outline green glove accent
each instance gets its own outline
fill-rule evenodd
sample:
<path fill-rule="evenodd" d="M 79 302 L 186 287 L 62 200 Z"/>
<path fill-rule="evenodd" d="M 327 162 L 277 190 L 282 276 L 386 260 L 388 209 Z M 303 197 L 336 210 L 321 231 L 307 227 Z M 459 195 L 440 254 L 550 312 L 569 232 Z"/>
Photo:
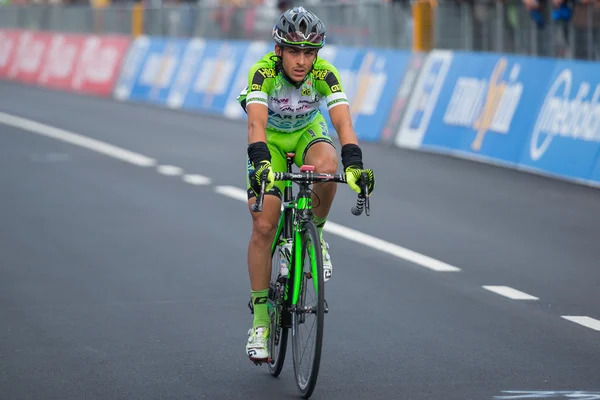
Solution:
<path fill-rule="evenodd" d="M 258 165 L 250 174 L 250 180 L 252 189 L 257 197 L 260 192 L 261 188 L 261 176 L 264 170 L 268 170 L 268 174 L 265 189 L 265 193 L 269 191 L 273 188 L 274 184 L 274 176 L 271 165 L 270 161 L 261 161 Z"/>
<path fill-rule="evenodd" d="M 359 194 L 361 193 L 361 188 L 358 184 L 361 180 L 361 176 L 363 172 L 366 172 L 368 181 L 367 184 L 369 195 L 373 192 L 375 185 L 374 174 L 371 169 L 362 169 L 356 166 L 349 166 L 345 171 L 347 184 L 349 185 L 352 190 Z"/>

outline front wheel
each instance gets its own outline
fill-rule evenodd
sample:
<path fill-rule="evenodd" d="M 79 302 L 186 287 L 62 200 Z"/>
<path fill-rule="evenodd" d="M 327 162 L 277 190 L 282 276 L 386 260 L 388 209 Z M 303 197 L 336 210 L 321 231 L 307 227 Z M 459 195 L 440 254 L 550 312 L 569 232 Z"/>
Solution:
<path fill-rule="evenodd" d="M 292 338 L 293 360 L 296 382 L 301 395 L 305 399 L 310 397 L 316 385 L 319 370 L 324 328 L 324 314 L 325 308 L 323 266 L 321 243 L 316 226 L 311 220 L 305 224 L 302 236 L 302 244 L 301 259 L 296 261 L 296 268 L 300 268 L 299 295 L 297 304 L 293 307 L 292 320 Z"/>

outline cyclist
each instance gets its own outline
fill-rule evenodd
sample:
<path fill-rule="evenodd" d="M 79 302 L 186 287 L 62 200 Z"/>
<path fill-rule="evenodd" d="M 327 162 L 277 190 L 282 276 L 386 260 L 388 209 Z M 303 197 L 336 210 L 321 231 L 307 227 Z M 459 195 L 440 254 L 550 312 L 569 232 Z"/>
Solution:
<path fill-rule="evenodd" d="M 295 7 L 283 12 L 273 28 L 274 50 L 265 55 L 249 69 L 248 86 L 240 93 L 238 100 L 248 116 L 247 181 L 248 207 L 253 205 L 260 190 L 262 171 L 269 171 L 262 212 L 252 213 L 253 227 L 248 249 L 248 263 L 254 319 L 246 347 L 249 358 L 255 361 L 266 361 L 269 356 L 267 345 L 270 321 L 267 309 L 267 300 L 271 269 L 271 245 L 277 228 L 284 182 L 273 182 L 273 172 L 286 172 L 286 152 L 295 152 L 295 166 L 315 165 L 315 173 L 336 173 L 338 161 L 334 144 L 328 133 L 327 124 L 319 109 L 321 102 L 325 100 L 332 123 L 339 137 L 342 162 L 348 185 L 359 194 L 361 190 L 357 183 L 363 171 L 368 172 L 370 193 L 375 185 L 373 170 L 363 170 L 362 154 L 353 126 L 347 97 L 343 90 L 338 71 L 333 65 L 318 56 L 318 50 L 325 45 L 326 27 L 316 15 L 302 7 Z M 323 249 L 324 279 L 329 280 L 332 274 L 332 266 L 327 243 L 323 240 L 322 231 L 336 192 L 336 183 L 323 183 L 314 185 L 313 202 L 314 219 L 319 232 Z"/>

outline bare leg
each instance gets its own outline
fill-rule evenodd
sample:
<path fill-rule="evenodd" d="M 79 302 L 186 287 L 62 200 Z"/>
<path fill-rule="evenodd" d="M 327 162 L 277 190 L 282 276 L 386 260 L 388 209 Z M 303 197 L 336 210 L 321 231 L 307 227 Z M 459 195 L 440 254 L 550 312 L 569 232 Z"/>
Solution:
<path fill-rule="evenodd" d="M 255 291 L 268 289 L 269 285 L 271 269 L 271 245 L 275 235 L 280 212 L 281 202 L 278 197 L 271 195 L 264 195 L 263 208 L 262 212 L 251 212 L 253 221 L 252 232 L 248 248 L 248 266 L 251 286 L 251 290 Z M 248 203 L 249 209 L 255 202 L 257 198 L 251 198 Z"/>
<path fill-rule="evenodd" d="M 307 164 L 315 166 L 315 172 L 322 173 L 337 173 L 337 157 L 335 149 L 331 144 L 324 142 L 319 142 L 311 146 L 308 150 L 305 159 L 305 164 Z M 335 182 L 329 182 L 325 183 L 316 183 L 313 188 L 314 192 L 312 197 L 313 205 L 313 213 L 319 220 L 324 220 L 328 215 L 336 193 L 337 185 Z"/>

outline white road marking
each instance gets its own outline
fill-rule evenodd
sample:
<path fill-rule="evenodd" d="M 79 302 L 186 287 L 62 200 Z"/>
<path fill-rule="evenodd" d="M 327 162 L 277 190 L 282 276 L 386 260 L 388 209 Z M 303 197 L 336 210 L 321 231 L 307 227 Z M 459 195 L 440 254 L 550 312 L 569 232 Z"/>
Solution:
<path fill-rule="evenodd" d="M 186 183 L 194 185 L 208 185 L 213 181 L 209 178 L 201 175 L 193 174 L 187 174 L 183 176 L 183 179 Z"/>
<path fill-rule="evenodd" d="M 540 300 L 536 297 L 528 294 L 518 290 L 512 288 L 507 286 L 481 286 L 485 289 L 495 293 L 506 297 L 515 300 Z"/>
<path fill-rule="evenodd" d="M 0 123 L 35 133 L 85 148 L 138 166 L 147 167 L 156 166 L 156 160 L 146 156 L 65 130 L 24 118 L 0 112 Z M 460 271 L 461 269 L 424 255 L 344 226 L 329 221 L 324 228 L 325 231 L 389 254 L 435 271 Z M 517 300 L 538 300 L 538 298 L 506 286 L 483 286 L 483 288 L 509 298 Z M 215 186 L 215 192 L 247 203 L 247 191 L 233 186 Z M 565 319 L 600 332 L 600 320 L 585 316 L 561 316 Z M 183 176 L 183 180 L 187 183 L 197 185 L 207 185 L 211 183 L 211 179 L 201 175 L 188 174 Z M 181 175 L 184 171 L 179 167 L 168 165 L 161 165 L 156 168 L 159 173 L 166 175 Z"/>
<path fill-rule="evenodd" d="M 380 251 L 432 270 L 440 272 L 457 272 L 461 270 L 460 268 L 450 265 L 438 260 L 397 245 L 350 228 L 328 221 L 323 228 L 324 231 L 340 236 L 357 243 L 362 244 Z"/>
<path fill-rule="evenodd" d="M 459 271 L 461 269 L 432 258 L 402 247 L 375 237 L 368 235 L 356 230 L 328 221 L 322 230 L 344 238 L 367 246 L 432 270 L 442 272 L 454 272 Z M 231 186 L 220 186 L 214 189 L 219 193 L 245 202 L 247 201 L 247 194 L 245 190 Z"/>
<path fill-rule="evenodd" d="M 231 186 L 215 186 L 215 191 L 220 194 L 230 197 L 234 199 L 246 202 L 248 200 L 246 191 L 237 187 Z"/>
<path fill-rule="evenodd" d="M 118 147 L 65 130 L 23 118 L 0 112 L 0 123 L 35 133 L 72 144 L 124 161 L 135 165 L 145 167 L 153 166 L 157 163 L 154 159 Z"/>
<path fill-rule="evenodd" d="M 600 321 L 590 317 L 584 316 L 562 316 L 562 318 L 563 318 L 581 325 L 592 329 L 598 331 L 600 331 Z"/>
<path fill-rule="evenodd" d="M 175 166 L 169 165 L 161 165 L 157 167 L 157 171 L 162 174 L 164 175 L 171 176 L 180 175 L 183 173 L 183 169 Z"/>

